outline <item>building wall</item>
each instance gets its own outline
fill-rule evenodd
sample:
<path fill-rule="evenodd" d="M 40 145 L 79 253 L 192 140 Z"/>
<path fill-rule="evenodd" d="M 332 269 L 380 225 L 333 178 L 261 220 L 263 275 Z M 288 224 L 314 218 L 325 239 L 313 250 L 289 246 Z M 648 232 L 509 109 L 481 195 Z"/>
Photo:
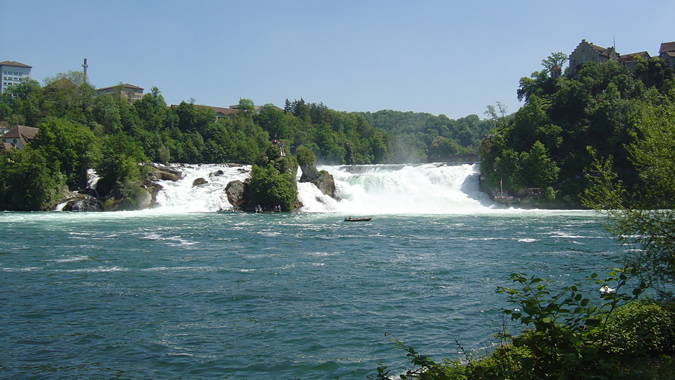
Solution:
<path fill-rule="evenodd" d="M 581 42 L 569 56 L 569 61 L 570 75 L 576 74 L 581 66 L 585 63 L 591 61 L 599 63 L 605 63 L 610 60 L 618 60 L 618 55 L 614 50 L 614 48 L 610 48 L 604 49 L 586 42 L 586 40 L 582 40 Z M 602 50 L 602 55 L 599 50 L 600 49 Z"/>
<path fill-rule="evenodd" d="M 31 67 L 15 66 L 7 64 L 2 64 L 4 65 L 0 65 L 0 94 L 4 93 L 7 89 L 11 87 L 19 84 L 22 79 L 31 77 L 30 76 Z"/>
<path fill-rule="evenodd" d="M 130 104 L 138 100 L 142 99 L 143 95 L 143 88 L 126 84 L 122 84 L 124 85 L 103 88 L 96 90 L 96 94 L 99 95 L 105 93 L 112 93 L 110 94 L 119 93 L 124 97 L 125 97 Z"/>

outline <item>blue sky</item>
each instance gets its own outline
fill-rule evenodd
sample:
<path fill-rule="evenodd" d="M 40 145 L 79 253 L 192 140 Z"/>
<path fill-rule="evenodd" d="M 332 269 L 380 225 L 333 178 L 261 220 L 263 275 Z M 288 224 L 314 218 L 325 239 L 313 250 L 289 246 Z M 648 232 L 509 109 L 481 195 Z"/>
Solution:
<path fill-rule="evenodd" d="M 158 87 L 169 105 L 193 98 L 196 104 L 227 107 L 246 97 L 258 104 L 272 103 L 282 107 L 285 99 L 320 103 L 339 111 L 375 111 L 386 109 L 444 114 L 454 120 L 474 113 L 482 118 L 487 105 L 500 101 L 513 113 L 522 105 L 515 97 L 520 78 L 542 69 L 541 61 L 553 52 L 570 53 L 582 39 L 607 47 L 615 43 L 619 54 L 646 51 L 656 56 L 661 42 L 675 41 L 675 0 L 647 1 L 643 7 L 632 1 L 443 1 L 353 0 L 333 1 L 170 1 L 52 1 L 25 0 L 0 2 L 0 60 L 18 61 L 33 66 L 31 77 L 39 81 L 56 73 L 80 69 L 84 58 L 88 58 L 90 83 L 99 88 L 126 82 L 148 89 Z"/>

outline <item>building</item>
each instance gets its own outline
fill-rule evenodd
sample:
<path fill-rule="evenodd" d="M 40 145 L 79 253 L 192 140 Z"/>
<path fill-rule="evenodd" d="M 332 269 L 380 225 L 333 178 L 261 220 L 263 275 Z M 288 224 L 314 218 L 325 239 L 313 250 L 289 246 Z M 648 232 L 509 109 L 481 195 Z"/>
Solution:
<path fill-rule="evenodd" d="M 633 70 L 639 61 L 644 60 L 648 60 L 652 57 L 645 51 L 634 53 L 629 54 L 620 55 L 619 62 L 624 66 L 632 70 Z"/>
<path fill-rule="evenodd" d="M 144 89 L 140 87 L 129 84 L 119 84 L 121 85 L 97 89 L 96 94 L 98 95 L 106 93 L 116 94 L 120 94 L 128 100 L 129 104 L 133 103 L 138 100 L 142 99 Z"/>
<path fill-rule="evenodd" d="M 659 51 L 659 57 L 664 60 L 667 65 L 671 67 L 675 67 L 675 42 L 669 42 L 667 43 L 661 43 Z"/>
<path fill-rule="evenodd" d="M 619 62 L 619 54 L 616 52 L 614 47 L 604 48 L 587 42 L 583 38 L 581 42 L 569 56 L 569 75 L 572 76 L 576 75 L 583 64 L 591 61 L 599 63 L 605 63 L 611 60 Z"/>
<path fill-rule="evenodd" d="M 21 150 L 23 150 L 26 145 L 38 135 L 39 129 L 37 128 L 29 127 L 20 125 L 13 128 L 8 132 L 1 136 L 0 137 L 1 142 L 5 149 L 11 149 L 11 147 Z"/>
<path fill-rule="evenodd" d="M 14 61 L 4 61 L 0 63 L 0 94 L 4 93 L 8 89 L 13 86 L 18 85 L 22 80 L 26 78 L 30 78 L 30 72 L 32 67 L 28 65 Z"/>

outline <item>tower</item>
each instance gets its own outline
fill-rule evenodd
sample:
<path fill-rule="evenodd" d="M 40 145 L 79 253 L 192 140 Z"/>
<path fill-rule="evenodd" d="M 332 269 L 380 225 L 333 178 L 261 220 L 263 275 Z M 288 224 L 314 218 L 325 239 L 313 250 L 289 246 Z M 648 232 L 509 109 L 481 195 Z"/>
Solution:
<path fill-rule="evenodd" d="M 88 59 L 84 58 L 84 62 L 82 66 L 83 67 L 84 79 L 84 83 L 87 83 L 87 69 L 88 67 L 87 60 Z"/>

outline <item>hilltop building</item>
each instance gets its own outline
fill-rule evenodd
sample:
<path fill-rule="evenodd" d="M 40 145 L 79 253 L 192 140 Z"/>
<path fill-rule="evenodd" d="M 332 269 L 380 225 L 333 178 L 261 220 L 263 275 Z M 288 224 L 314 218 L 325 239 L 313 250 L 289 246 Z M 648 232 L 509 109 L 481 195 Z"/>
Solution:
<path fill-rule="evenodd" d="M 614 47 L 605 48 L 589 43 L 583 38 L 581 42 L 569 56 L 569 72 L 570 76 L 576 75 L 583 64 L 590 61 L 600 63 L 604 63 L 613 60 L 619 62 L 619 56 L 616 52 Z"/>
<path fill-rule="evenodd" d="M 636 64 L 641 60 L 648 60 L 652 57 L 645 51 L 640 52 L 622 55 L 619 56 L 619 62 L 630 69 L 634 69 Z"/>
<path fill-rule="evenodd" d="M 32 67 L 28 65 L 14 61 L 4 61 L 0 63 L 0 94 L 4 93 L 8 89 L 13 86 L 17 85 L 25 78 L 29 78 Z"/>
<path fill-rule="evenodd" d="M 575 76 L 583 64 L 587 62 L 605 63 L 611 61 L 615 61 L 632 70 L 641 60 L 648 60 L 652 58 L 646 51 L 622 55 L 616 52 L 615 47 L 611 47 L 605 48 L 589 43 L 583 38 L 581 42 L 569 56 L 569 76 Z M 659 57 L 669 66 L 675 68 L 675 42 L 669 42 L 660 44 Z"/>
<path fill-rule="evenodd" d="M 667 65 L 671 67 L 675 67 L 675 42 L 670 42 L 666 43 L 662 43 L 660 47 L 659 53 L 659 57 L 664 60 Z"/>
<path fill-rule="evenodd" d="M 129 84 L 121 84 L 121 85 L 103 88 L 96 90 L 96 94 L 99 95 L 106 93 L 116 94 L 120 94 L 127 99 L 130 105 L 131 104 L 138 100 L 142 99 L 144 89 L 140 87 Z"/>

